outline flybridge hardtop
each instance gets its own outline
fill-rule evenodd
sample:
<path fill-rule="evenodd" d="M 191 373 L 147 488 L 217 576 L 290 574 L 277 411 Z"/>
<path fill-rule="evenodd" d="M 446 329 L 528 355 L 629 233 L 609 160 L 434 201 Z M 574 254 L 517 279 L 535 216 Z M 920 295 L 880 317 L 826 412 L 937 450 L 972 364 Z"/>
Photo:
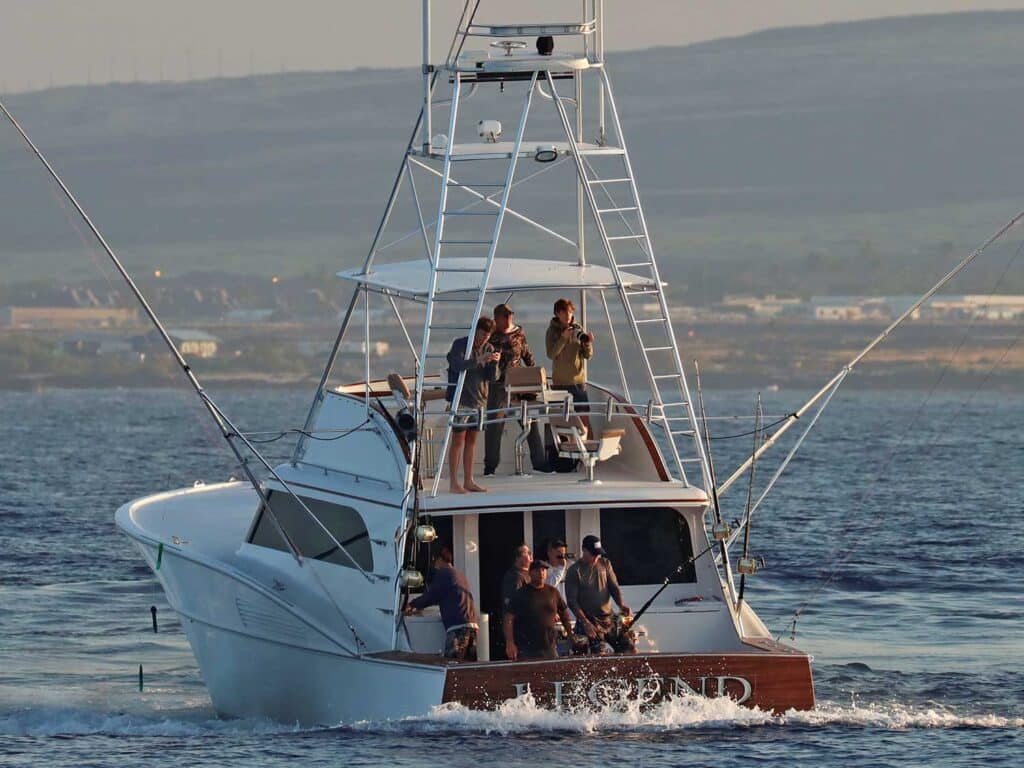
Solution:
<path fill-rule="evenodd" d="M 484 23 L 484 13 L 508 12 L 507 4 L 467 1 L 445 57 L 434 57 L 430 0 L 423 0 L 423 102 L 364 264 L 339 274 L 355 286 L 305 423 L 299 429 L 293 459 L 275 468 L 213 401 L 84 209 L 5 107 L 0 107 L 83 218 L 145 309 L 236 455 L 249 483 L 201 484 L 124 504 L 115 517 L 154 570 L 182 623 L 217 711 L 318 724 L 425 714 L 443 701 L 488 708 L 529 691 L 539 704 L 558 707 L 643 705 L 678 695 L 731 696 L 741 703 L 778 711 L 815 705 L 809 655 L 774 641 L 744 596 L 745 581 L 759 566 L 749 550 L 751 518 L 849 372 L 902 322 L 1021 219 L 1023 211 L 949 272 L 800 408 L 763 434 L 756 419 L 751 457 L 717 484 L 702 405 L 693 402 L 605 61 L 603 0 L 584 0 L 581 20 Z M 636 654 L 566 656 L 536 661 L 503 661 L 496 623 L 503 610 L 499 585 L 516 545 L 562 539 L 574 549 L 589 533 L 600 537 L 620 579 L 623 602 L 637 606 Z M 594 335 L 617 380 L 610 385 L 585 382 L 586 409 L 536 365 L 506 370 L 506 401 L 493 408 L 464 408 L 465 371 L 449 381 L 450 345 L 500 302 L 535 308 L 566 296 L 577 302 L 582 331 Z M 445 627 L 437 610 L 405 618 L 405 602 L 423 586 L 423 575 L 441 542 L 450 547 L 479 612 L 479 657 L 471 663 L 444 659 Z M 482 494 L 449 493 L 442 482 L 455 427 L 481 430 L 504 423 L 500 447 L 505 460 Z M 757 459 L 815 405 L 800 437 L 754 501 L 753 470 Z M 369 350 L 384 318 L 407 342 L 406 366 L 376 371 Z M 332 375 L 347 335 L 359 332 L 364 345 L 361 381 L 338 384 Z M 725 523 L 719 497 L 750 469 L 746 512 L 738 528 Z M 534 434 L 543 434 L 566 473 L 531 474 L 524 457 Z M 743 535 L 740 557 L 730 552 Z"/>
<path fill-rule="evenodd" d="M 370 317 L 372 297 L 389 303 L 409 342 L 411 368 L 415 371 L 411 407 L 425 428 L 429 378 L 438 371 L 454 335 L 472 336 L 476 319 L 501 298 L 549 290 L 578 297 L 585 325 L 588 298 L 600 300 L 623 395 L 629 398 L 630 384 L 650 395 L 642 405 L 647 426 L 659 431 L 673 478 L 688 485 L 695 475 L 707 484 L 707 468 L 686 378 L 610 82 L 604 70 L 604 42 L 599 4 L 589 3 L 590 17 L 578 23 L 488 24 L 477 20 L 480 3 L 467 4 L 445 59 L 438 65 L 432 56 L 429 8 L 424 13 L 423 103 L 373 243 L 361 268 L 339 273 L 357 284 L 306 426 L 314 429 L 337 353 L 357 310 Z M 565 189 L 560 217 L 520 212 L 515 204 L 551 176 Z M 522 246 L 504 247 L 505 227 L 529 228 L 540 235 L 538 253 L 560 253 L 562 258 L 521 258 Z M 403 190 L 419 230 L 387 242 Z M 438 433 L 437 453 L 442 467 L 457 414 L 454 410 Z M 421 305 L 417 327 L 410 330 L 396 300 Z M 414 246 L 414 259 L 395 262 L 385 250 L 402 243 Z M 629 364 L 621 344 L 638 353 L 640 377 L 626 376 Z M 410 446 L 410 465 L 422 469 L 418 458 L 428 448 L 421 439 Z M 558 231 L 557 218 L 575 220 L 569 235 Z M 466 375 L 459 375 L 453 402 L 459 402 Z M 433 475 L 430 492 L 436 495 L 442 472 Z M 523 41 L 526 30 L 543 30 L 535 40 Z M 364 345 L 369 345 L 372 328 L 364 322 Z M 433 185 L 433 195 L 425 193 L 424 178 Z M 507 418 L 506 414 L 486 414 L 484 419 Z M 303 441 L 295 455 L 301 457 L 308 441 Z M 366 381 L 373 376 L 367 359 Z M 410 472 L 408 487 L 416 485 Z"/>

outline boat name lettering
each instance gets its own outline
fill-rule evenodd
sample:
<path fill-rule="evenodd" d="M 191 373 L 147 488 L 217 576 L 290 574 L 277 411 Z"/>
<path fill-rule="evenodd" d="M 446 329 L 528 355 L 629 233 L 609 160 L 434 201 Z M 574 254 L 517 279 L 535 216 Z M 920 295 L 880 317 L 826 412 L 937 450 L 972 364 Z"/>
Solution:
<path fill-rule="evenodd" d="M 544 681 L 550 686 L 556 708 L 588 701 L 591 705 L 600 706 L 626 699 L 635 699 L 643 703 L 652 703 L 667 695 L 697 695 L 707 697 L 731 696 L 737 703 L 744 703 L 751 697 L 753 690 L 751 682 L 744 677 L 727 675 L 713 676 L 702 676 L 691 682 L 676 676 L 651 675 L 633 678 L 605 677 L 590 683 L 574 680 Z M 534 691 L 530 683 L 518 682 L 513 684 L 517 698 Z"/>

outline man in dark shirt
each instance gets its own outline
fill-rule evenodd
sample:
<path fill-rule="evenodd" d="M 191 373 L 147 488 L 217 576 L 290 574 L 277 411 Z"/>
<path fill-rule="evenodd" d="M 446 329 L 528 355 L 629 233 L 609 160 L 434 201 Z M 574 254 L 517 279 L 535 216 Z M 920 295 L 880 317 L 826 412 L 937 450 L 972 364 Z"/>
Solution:
<path fill-rule="evenodd" d="M 502 612 L 506 611 L 514 594 L 530 581 L 529 568 L 532 561 L 532 552 L 529 546 L 524 543 L 517 547 L 513 564 L 503 576 L 501 591 L 502 601 Z"/>
<path fill-rule="evenodd" d="M 445 657 L 456 661 L 477 661 L 476 645 L 478 628 L 476 611 L 470 587 L 464 575 L 454 568 L 452 551 L 447 547 L 442 547 L 434 560 L 435 574 L 426 591 L 408 603 L 403 613 L 407 615 L 432 605 L 439 605 L 442 620 L 446 630 Z"/>
<path fill-rule="evenodd" d="M 499 304 L 493 310 L 495 328 L 489 340 L 493 348 L 500 353 L 499 378 L 490 385 L 487 407 L 493 418 L 499 415 L 493 412 L 504 407 L 508 399 L 506 388 L 506 374 L 508 369 L 524 366 L 532 367 L 536 363 L 522 327 L 515 324 L 513 309 L 506 304 Z M 500 448 L 505 425 L 501 420 L 485 426 L 485 444 L 484 475 L 493 475 L 500 462 Z M 548 462 L 539 425 L 535 419 L 526 438 L 534 471 L 549 472 Z"/>
<path fill-rule="evenodd" d="M 514 595 L 504 618 L 503 625 L 507 656 L 510 660 L 525 659 L 557 659 L 556 641 L 558 636 L 556 625 L 560 618 L 565 627 L 569 627 L 571 620 L 567 607 L 558 590 L 546 584 L 549 567 L 547 562 L 535 559 L 530 566 L 530 581 Z"/>
<path fill-rule="evenodd" d="M 616 576 L 598 537 L 592 534 L 583 538 L 580 559 L 567 568 L 564 584 L 567 604 L 577 618 L 576 634 L 585 634 L 589 639 L 592 651 L 598 649 L 602 643 L 609 643 L 616 652 L 631 653 L 636 651 L 631 633 L 623 630 L 622 625 L 614 621 L 612 610 L 612 599 L 618 605 L 623 616 L 631 616 L 631 610 L 624 602 Z"/>

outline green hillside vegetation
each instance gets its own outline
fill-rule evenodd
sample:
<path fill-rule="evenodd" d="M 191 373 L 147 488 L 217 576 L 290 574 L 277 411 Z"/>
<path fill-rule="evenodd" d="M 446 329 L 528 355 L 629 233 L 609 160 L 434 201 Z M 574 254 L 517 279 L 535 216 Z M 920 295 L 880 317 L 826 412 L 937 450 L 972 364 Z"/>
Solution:
<path fill-rule="evenodd" d="M 997 12 L 915 17 L 772 31 L 696 45 L 614 54 L 609 64 L 659 254 L 667 279 L 692 302 L 713 300 L 725 292 L 810 294 L 909 293 L 920 289 L 1024 205 L 1024 153 L 1018 130 L 1024 119 L 1024 12 Z M 174 274 L 210 270 L 265 274 L 326 274 L 357 264 L 369 243 L 417 108 L 419 78 L 413 70 L 358 70 L 168 84 L 65 88 L 8 97 L 8 104 L 62 173 L 131 267 Z M 69 223 L 70 217 L 10 128 L 0 128 L 0 282 L 94 278 L 102 262 Z M 955 286 L 957 292 L 990 290 L 1005 261 L 998 253 Z M 1024 279 L 1017 269 L 1000 284 L 1000 290 L 1024 292 Z M 556 190 L 541 186 L 531 202 L 541 208 Z M 520 230 L 510 230 L 510 249 L 528 248 Z"/>

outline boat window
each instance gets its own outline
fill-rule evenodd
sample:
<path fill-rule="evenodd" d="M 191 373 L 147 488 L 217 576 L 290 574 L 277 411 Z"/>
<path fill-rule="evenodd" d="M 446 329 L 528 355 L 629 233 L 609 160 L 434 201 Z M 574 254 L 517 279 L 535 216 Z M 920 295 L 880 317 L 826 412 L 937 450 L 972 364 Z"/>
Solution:
<path fill-rule="evenodd" d="M 341 552 L 324 530 L 311 519 L 291 494 L 271 491 L 266 496 L 279 522 L 304 557 L 310 557 L 346 567 L 354 567 L 350 559 Z M 358 512 L 353 508 L 311 498 L 300 497 L 308 508 L 364 570 L 371 571 L 373 567 L 371 544 L 366 526 Z M 270 516 L 261 509 L 249 543 L 289 552 L 288 547 L 278 532 Z"/>
<path fill-rule="evenodd" d="M 638 585 L 659 584 L 682 563 L 686 563 L 693 554 L 690 532 L 686 520 L 673 508 L 615 508 L 601 510 L 601 540 L 621 585 Z M 683 571 L 672 578 L 672 583 L 691 583 L 696 581 L 695 570 L 691 562 Z"/>
<path fill-rule="evenodd" d="M 535 557 L 543 559 L 547 556 L 546 547 L 548 542 L 552 539 L 566 540 L 565 510 L 534 510 L 532 514 L 533 536 L 533 550 Z M 571 553 L 576 550 L 571 544 L 568 548 Z"/>

